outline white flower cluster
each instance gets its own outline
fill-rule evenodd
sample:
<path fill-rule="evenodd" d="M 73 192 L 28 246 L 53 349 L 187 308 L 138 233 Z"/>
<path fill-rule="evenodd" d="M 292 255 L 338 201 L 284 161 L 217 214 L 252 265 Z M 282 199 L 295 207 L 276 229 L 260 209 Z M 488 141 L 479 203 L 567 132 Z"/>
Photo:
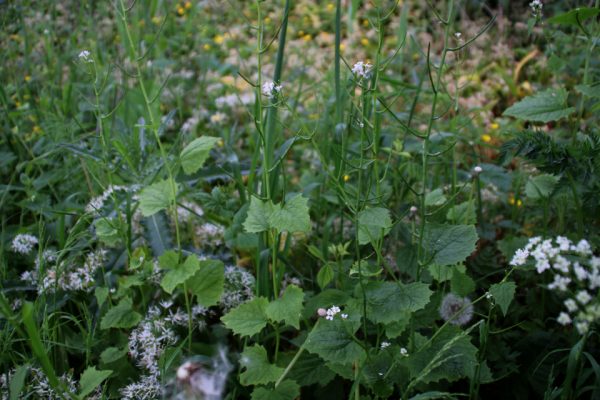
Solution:
<path fill-rule="evenodd" d="M 557 291 L 569 297 L 563 303 L 567 311 L 561 312 L 556 321 L 562 325 L 568 325 L 573 323 L 579 334 L 585 334 L 594 321 L 600 320 L 600 301 L 594 293 L 600 288 L 600 258 L 593 255 L 591 246 L 587 240 L 583 239 L 575 243 L 565 237 L 559 236 L 554 239 L 543 239 L 539 237 L 531 238 L 526 246 L 522 249 L 517 250 L 510 263 L 514 266 L 524 265 L 530 257 L 534 258 L 536 271 L 541 274 L 548 270 L 554 273 L 553 281 L 548 285 L 548 289 Z"/>
<path fill-rule="evenodd" d="M 352 69 L 352 73 L 361 78 L 367 79 L 370 77 L 372 69 L 373 66 L 369 63 L 364 63 L 363 61 L 359 61 L 354 64 L 354 65 Z"/>
<path fill-rule="evenodd" d="M 78 54 L 78 58 L 83 62 L 88 63 L 93 63 L 94 61 L 92 57 L 91 58 L 91 53 L 87 50 L 83 50 Z"/>
<path fill-rule="evenodd" d="M 325 317 L 326 319 L 331 321 L 334 319 L 335 315 L 340 314 L 341 319 L 347 319 L 349 314 L 341 313 L 341 309 L 338 306 L 334 305 L 325 311 Z"/>
<path fill-rule="evenodd" d="M 223 311 L 226 312 L 254 298 L 255 280 L 254 276 L 249 272 L 237 266 L 226 266 L 224 271 L 225 275 L 224 290 L 220 300 L 220 305 Z"/>
<path fill-rule="evenodd" d="M 104 207 L 105 202 L 115 193 L 119 191 L 126 192 L 135 193 L 142 187 L 139 185 L 124 186 L 118 185 L 110 185 L 101 195 L 96 197 L 92 198 L 88 204 L 86 205 L 85 210 L 87 213 L 98 214 L 100 210 Z"/>
<path fill-rule="evenodd" d="M 90 290 L 93 286 L 95 280 L 94 276 L 97 270 L 101 268 L 106 260 L 106 250 L 99 249 L 89 253 L 86 257 L 81 267 L 74 268 L 63 263 L 56 264 L 58 256 L 55 251 L 48 249 L 43 252 L 41 258 L 36 259 L 35 269 L 31 271 L 27 271 L 21 274 L 21 280 L 25 281 L 37 286 L 38 293 L 52 293 L 57 290 L 71 291 Z M 44 276 L 41 278 L 40 272 L 44 270 Z"/>
<path fill-rule="evenodd" d="M 281 91 L 283 86 L 279 85 L 278 85 L 273 82 L 265 82 L 262 86 L 262 94 L 270 98 L 276 97 Z"/>
<path fill-rule="evenodd" d="M 52 387 L 45 373 L 40 368 L 32 367 L 29 372 L 27 382 L 31 390 L 28 396 L 23 397 L 19 396 L 19 398 L 25 398 L 29 397 L 38 399 L 51 400 L 61 398 Z M 6 373 L 0 374 L 0 399 L 4 400 L 9 398 L 9 383 L 14 375 L 15 369 Z M 69 392 L 73 394 L 77 393 L 77 386 L 75 381 L 71 375 L 63 374 L 59 379 Z M 6 379 L 6 375 L 8 375 L 8 380 Z"/>
<path fill-rule="evenodd" d="M 132 331 L 129 337 L 129 354 L 136 362 L 138 366 L 144 368 L 152 375 L 159 376 L 159 371 L 158 361 L 166 347 L 177 342 L 177 337 L 170 324 L 165 319 L 160 317 L 161 311 L 158 307 L 150 307 L 148 314 L 144 320 Z"/>
<path fill-rule="evenodd" d="M 173 310 L 173 302 L 169 300 L 165 301 L 162 301 L 158 304 L 169 314 L 164 317 L 164 320 L 175 325 L 184 327 L 188 326 L 189 315 L 186 311 L 179 307 Z M 204 330 L 206 327 L 205 317 L 209 314 L 209 309 L 200 305 L 196 305 L 191 308 L 192 318 L 192 323 L 195 324 L 200 331 Z"/>
<path fill-rule="evenodd" d="M 529 3 L 529 7 L 531 8 L 532 12 L 534 18 L 540 18 L 542 14 L 543 4 L 541 0 L 534 0 Z"/>
<path fill-rule="evenodd" d="M 385 349 L 391 345 L 391 343 L 387 341 L 382 341 L 380 347 L 382 350 Z"/>
<path fill-rule="evenodd" d="M 13 251 L 21 254 L 25 255 L 29 254 L 38 243 L 39 242 L 37 237 L 29 234 L 19 234 L 14 237 L 11 247 Z"/>
<path fill-rule="evenodd" d="M 153 400 L 162 398 L 163 392 L 163 388 L 159 381 L 157 376 L 151 375 L 145 375 L 137 382 L 131 384 L 120 390 L 122 400 Z"/>
<path fill-rule="evenodd" d="M 223 243 L 224 227 L 220 225 L 215 224 L 208 222 L 203 224 L 196 227 L 194 231 L 195 233 L 195 240 L 203 247 L 218 247 Z"/>

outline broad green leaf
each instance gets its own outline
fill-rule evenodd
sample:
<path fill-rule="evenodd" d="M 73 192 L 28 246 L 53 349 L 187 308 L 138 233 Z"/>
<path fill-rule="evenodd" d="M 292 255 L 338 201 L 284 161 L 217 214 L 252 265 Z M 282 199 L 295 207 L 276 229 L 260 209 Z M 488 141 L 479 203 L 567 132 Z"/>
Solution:
<path fill-rule="evenodd" d="M 23 398 L 20 395 L 23 389 L 29 368 L 29 364 L 25 364 L 20 366 L 15 370 L 10 379 L 9 389 L 10 393 L 10 400 L 17 400 Z"/>
<path fill-rule="evenodd" d="M 446 215 L 448 221 L 453 224 L 474 224 L 477 222 L 474 201 L 466 201 L 466 202 L 456 205 L 449 209 Z"/>
<path fill-rule="evenodd" d="M 217 304 L 223 292 L 225 278 L 224 273 L 224 266 L 222 262 L 218 260 L 201 260 L 199 263 L 199 268 L 195 274 L 187 281 L 188 290 L 195 295 L 199 304 L 205 307 L 209 307 Z"/>
<path fill-rule="evenodd" d="M 172 250 L 168 250 L 158 257 L 160 269 L 171 269 L 177 267 L 179 264 L 179 255 L 176 251 Z"/>
<path fill-rule="evenodd" d="M 370 262 L 367 260 L 360 260 L 353 263 L 350 269 L 349 273 L 350 277 L 355 278 L 360 276 L 367 277 L 374 277 L 379 275 L 383 272 L 383 268 L 374 262 Z"/>
<path fill-rule="evenodd" d="M 120 349 L 116 347 L 109 347 L 104 350 L 100 355 L 100 359 L 104 364 L 108 364 L 119 360 L 127 354 L 129 350 L 127 347 Z"/>
<path fill-rule="evenodd" d="M 523 120 L 530 121 L 542 122 L 546 123 L 552 121 L 557 121 L 570 115 L 575 111 L 575 107 L 569 107 L 567 103 L 567 91 L 563 88 L 559 89 L 549 89 L 527 97 L 505 110 L 503 115 L 510 116 Z"/>
<path fill-rule="evenodd" d="M 80 391 L 79 395 L 82 399 L 89 394 L 94 390 L 106 379 L 112 374 L 112 370 L 98 370 L 94 367 L 88 367 L 81 376 L 80 381 Z"/>
<path fill-rule="evenodd" d="M 596 83 L 598 84 L 590 85 L 576 85 L 575 88 L 578 92 L 592 98 L 599 98 L 600 100 L 600 84 Z"/>
<path fill-rule="evenodd" d="M 310 333 L 306 341 L 305 348 L 310 352 L 319 356 L 327 361 L 340 364 L 350 364 L 363 361 L 366 357 L 366 353 L 360 345 L 354 341 L 352 336 L 358 329 L 360 325 L 349 320 L 345 320 L 338 316 L 331 321 L 324 319 L 319 319 L 316 326 Z"/>
<path fill-rule="evenodd" d="M 378 207 L 363 209 L 358 215 L 358 226 L 359 224 L 358 240 L 360 244 L 366 244 L 377 240 L 386 235 L 391 230 L 392 224 L 392 220 L 388 209 Z"/>
<path fill-rule="evenodd" d="M 275 322 L 281 322 L 285 321 L 285 323 L 292 326 L 298 330 L 300 326 L 299 322 L 302 310 L 302 306 L 304 295 L 302 289 L 294 285 L 288 285 L 285 290 L 281 298 L 275 300 L 269 303 L 266 309 L 266 314 L 269 319 Z"/>
<path fill-rule="evenodd" d="M 269 230 L 270 229 L 269 218 L 273 212 L 275 207 L 270 201 L 263 201 L 253 195 L 250 200 L 250 204 L 247 217 L 243 225 L 247 233 L 257 233 Z"/>
<path fill-rule="evenodd" d="M 98 305 L 98 307 L 101 307 L 104 303 L 108 297 L 109 291 L 110 290 L 106 287 L 96 287 L 94 294 L 96 298 Z"/>
<path fill-rule="evenodd" d="M 293 380 L 302 386 L 307 386 L 317 384 L 324 386 L 328 383 L 335 377 L 335 373 L 328 368 L 319 356 L 304 351 L 297 360 L 287 376 L 288 378 Z M 288 365 L 296 355 L 296 351 L 285 354 L 280 353 L 279 362 L 283 365 Z"/>
<path fill-rule="evenodd" d="M 547 174 L 541 174 L 534 177 L 531 177 L 528 181 L 525 188 L 525 192 L 528 198 L 533 199 L 548 198 L 553 192 L 559 180 L 559 178 L 555 176 Z"/>
<path fill-rule="evenodd" d="M 132 300 L 128 297 L 122 299 L 117 305 L 111 308 L 101 320 L 101 329 L 120 328 L 130 328 L 137 325 L 143 317 L 138 313 L 132 310 Z"/>
<path fill-rule="evenodd" d="M 491 285 L 489 292 L 492 294 L 494 301 L 501 309 L 504 315 L 506 316 L 510 305 L 514 297 L 516 289 L 516 283 L 510 281 L 500 283 Z"/>
<path fill-rule="evenodd" d="M 578 26 L 584 21 L 599 14 L 600 13 L 600 9 L 596 8 L 584 7 L 576 8 L 565 13 L 560 14 L 546 20 L 549 23 L 554 23 L 564 25 Z"/>
<path fill-rule="evenodd" d="M 365 288 L 365 293 L 367 304 L 367 315 L 373 322 L 387 324 L 403 320 L 405 311 L 414 312 L 424 308 L 428 303 L 433 292 L 429 288 L 427 284 L 423 283 L 413 283 L 407 284 L 377 281 L 368 283 Z M 360 285 L 358 285 L 356 290 L 360 290 Z M 357 296 L 357 298 L 362 298 L 362 296 Z"/>
<path fill-rule="evenodd" d="M 432 262 L 440 266 L 456 264 L 462 262 L 475 250 L 475 246 L 478 238 L 474 225 L 448 225 L 428 224 L 425 231 L 424 244 L 428 257 L 433 257 Z"/>
<path fill-rule="evenodd" d="M 167 179 L 155 183 L 145 188 L 140 192 L 139 199 L 139 204 L 140 210 L 145 217 L 150 216 L 170 206 L 175 203 L 175 198 L 173 195 L 171 179 Z M 177 185 L 174 181 L 173 183 L 176 193 L 178 189 Z"/>
<path fill-rule="evenodd" d="M 466 272 L 461 272 L 456 269 L 453 273 L 451 280 L 451 289 L 454 293 L 459 295 L 463 297 L 474 291 L 476 287 L 475 283 L 472 278 L 467 275 Z"/>
<path fill-rule="evenodd" d="M 428 207 L 435 206 L 439 206 L 443 205 L 446 201 L 446 198 L 441 188 L 438 188 L 426 194 L 425 199 L 425 205 Z"/>
<path fill-rule="evenodd" d="M 202 167 L 207 158 L 209 157 L 210 151 L 220 139 L 216 137 L 203 136 L 194 140 L 183 149 L 180 156 L 183 169 L 186 174 L 192 174 Z"/>
<path fill-rule="evenodd" d="M 229 312 L 220 319 L 228 329 L 241 336 L 251 336 L 261 331 L 266 326 L 268 321 L 266 313 L 266 309 L 269 301 L 263 297 L 257 297 L 250 301 L 242 304 Z"/>
<path fill-rule="evenodd" d="M 254 344 L 256 345 L 246 347 L 241 355 L 240 364 L 245 370 L 240 376 L 240 382 L 243 386 L 266 384 L 276 381 L 281 375 L 283 373 L 284 369 L 270 363 L 268 359 L 266 349 L 261 345 Z"/>
<path fill-rule="evenodd" d="M 400 319 L 388 324 L 386 324 L 385 328 L 386 336 L 391 339 L 398 337 L 403 333 L 405 329 L 409 327 L 412 312 L 408 311 L 404 311 L 404 312 L 400 314 Z"/>
<path fill-rule="evenodd" d="M 168 293 L 171 294 L 177 286 L 184 283 L 200 269 L 200 264 L 198 258 L 194 253 L 193 255 L 188 256 L 184 263 L 178 265 L 174 268 L 171 269 L 165 274 L 160 283 L 161 287 Z"/>
<path fill-rule="evenodd" d="M 447 281 L 451 279 L 455 271 L 464 273 L 467 270 L 463 264 L 459 264 L 450 266 L 441 266 L 433 264 L 428 267 L 429 274 L 430 273 L 434 280 L 441 283 Z"/>
<path fill-rule="evenodd" d="M 289 380 L 284 380 L 276 388 L 272 388 L 259 387 L 255 388 L 251 396 L 251 400 L 294 400 L 300 396 L 300 386 L 296 382 Z"/>
<path fill-rule="evenodd" d="M 471 343 L 469 335 L 464 331 L 459 330 L 458 328 L 446 327 L 440 333 L 429 345 L 416 353 L 409 356 L 408 362 L 411 375 L 411 379 L 417 379 L 423 383 L 437 382 L 444 379 L 450 382 L 455 381 L 461 378 L 472 376 L 478 363 L 477 360 L 477 348 Z"/>
<path fill-rule="evenodd" d="M 321 268 L 317 274 L 317 282 L 320 288 L 323 289 L 333 280 L 334 276 L 334 271 L 331 265 L 332 264 L 327 263 Z"/>
<path fill-rule="evenodd" d="M 94 222 L 95 232 L 98 238 L 109 246 L 113 246 L 118 243 L 119 239 L 120 239 L 119 234 L 117 227 L 117 221 L 106 218 L 100 218 Z"/>
<path fill-rule="evenodd" d="M 289 232 L 309 232 L 311 227 L 308 204 L 308 199 L 299 194 L 286 202 L 283 206 L 276 206 L 270 215 L 268 221 L 270 226 L 280 232 L 286 231 Z"/>

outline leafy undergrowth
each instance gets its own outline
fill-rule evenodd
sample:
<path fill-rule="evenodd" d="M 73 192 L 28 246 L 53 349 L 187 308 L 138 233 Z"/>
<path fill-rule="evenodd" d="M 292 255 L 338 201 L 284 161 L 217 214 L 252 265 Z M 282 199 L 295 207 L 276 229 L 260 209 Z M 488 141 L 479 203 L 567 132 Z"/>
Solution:
<path fill-rule="evenodd" d="M 600 318 L 600 52 L 600 2 L 530 2 L 408 2 L 385 0 L 246 2 L 206 0 L 194 2 L 116 0 L 112 2 L 48 1 L 0 2 L 1 85 L 0 202 L 2 209 L 0 324 L 0 398 L 5 399 L 385 399 L 600 398 L 598 322 Z"/>

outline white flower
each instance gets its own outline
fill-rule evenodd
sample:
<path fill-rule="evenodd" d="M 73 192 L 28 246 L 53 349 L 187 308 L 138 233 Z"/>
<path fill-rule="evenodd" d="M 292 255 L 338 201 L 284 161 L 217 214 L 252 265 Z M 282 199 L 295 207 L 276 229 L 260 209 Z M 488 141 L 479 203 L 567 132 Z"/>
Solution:
<path fill-rule="evenodd" d="M 78 54 L 78 58 L 82 61 L 87 63 L 91 63 L 94 62 L 93 58 L 91 58 L 91 53 L 87 50 L 83 50 Z"/>
<path fill-rule="evenodd" d="M 332 320 L 333 320 L 335 315 L 339 313 L 340 313 L 341 309 L 337 306 L 334 305 L 326 311 L 326 319 L 331 321 Z"/>
<path fill-rule="evenodd" d="M 38 244 L 38 238 L 32 235 L 28 234 L 19 234 L 14 237 L 12 243 L 12 247 L 13 251 L 24 255 L 28 254 L 32 251 L 34 246 Z"/>
<path fill-rule="evenodd" d="M 545 270 L 550 269 L 550 264 L 548 260 L 544 258 L 540 258 L 536 263 L 536 269 L 538 273 L 542 274 Z"/>
<path fill-rule="evenodd" d="M 529 251 L 525 249 L 518 249 L 513 257 L 513 258 L 510 263 L 510 265 L 515 266 L 520 266 L 524 264 L 529 256 Z"/>
<path fill-rule="evenodd" d="M 274 97 L 281 92 L 282 86 L 278 85 L 273 82 L 265 82 L 262 86 L 262 94 L 270 98 Z"/>
<path fill-rule="evenodd" d="M 221 112 L 217 112 L 217 113 L 211 115 L 210 118 L 210 122 L 213 124 L 219 124 L 225 121 L 227 117 L 227 115 Z"/>
<path fill-rule="evenodd" d="M 564 304 L 567 309 L 569 312 L 573 312 L 577 310 L 578 308 L 577 304 L 576 304 L 575 300 L 571 299 L 568 299 L 564 301 Z"/>
<path fill-rule="evenodd" d="M 482 167 L 478 165 L 473 168 L 473 173 L 476 177 L 477 176 L 483 171 Z"/>
<path fill-rule="evenodd" d="M 487 292 L 486 291 L 485 296 L 487 300 L 492 300 L 493 298 L 493 296 L 491 292 Z"/>
<path fill-rule="evenodd" d="M 588 241 L 584 239 L 582 239 L 573 249 L 581 255 L 591 255 L 592 253 L 591 247 Z"/>
<path fill-rule="evenodd" d="M 348 318 L 348 314 L 343 313 L 340 315 L 342 319 L 346 319 Z"/>
<path fill-rule="evenodd" d="M 400 350 L 400 354 L 403 356 L 407 357 L 408 355 L 408 350 L 406 348 L 402 347 Z"/>
<path fill-rule="evenodd" d="M 563 312 L 562 311 L 559 315 L 558 319 L 557 317 L 557 322 L 564 326 L 569 324 L 572 322 L 570 317 L 567 313 Z"/>
<path fill-rule="evenodd" d="M 571 279 L 567 277 L 563 277 L 557 274 L 554 277 L 554 281 L 547 286 L 551 290 L 557 289 L 560 291 L 566 291 L 568 285 L 571 281 Z"/>
<path fill-rule="evenodd" d="M 558 270 L 564 273 L 568 273 L 569 271 L 570 261 L 568 260 L 564 257 L 560 255 L 558 255 L 555 259 L 555 261 L 553 265 L 554 269 Z"/>
<path fill-rule="evenodd" d="M 557 242 L 561 251 L 567 251 L 569 250 L 571 245 L 571 241 L 567 238 L 562 236 L 557 236 L 556 238 L 556 242 Z"/>
<path fill-rule="evenodd" d="M 584 305 L 588 303 L 592 298 L 589 293 L 585 290 L 581 290 L 583 291 L 578 292 L 576 296 L 576 298 L 580 303 Z"/>
<path fill-rule="evenodd" d="M 575 326 L 578 332 L 582 335 L 586 333 L 588 333 L 587 332 L 589 328 L 589 322 L 587 321 L 580 321 L 575 324 Z"/>
<path fill-rule="evenodd" d="M 579 263 L 580 262 L 575 262 L 573 268 L 575 274 L 580 281 L 582 281 L 588 278 L 589 275 L 585 268 L 582 267 Z"/>
<path fill-rule="evenodd" d="M 359 61 L 354 64 L 354 65 L 352 69 L 352 73 L 359 77 L 366 79 L 370 78 L 371 71 L 373 66 L 369 63 L 364 63 L 363 61 Z"/>
<path fill-rule="evenodd" d="M 390 346 L 391 344 L 391 343 L 387 341 L 383 341 L 380 346 L 382 350 Z"/>
<path fill-rule="evenodd" d="M 529 5 L 532 11 L 533 17 L 537 18 L 541 17 L 542 12 L 543 4 L 541 0 L 532 0 Z"/>

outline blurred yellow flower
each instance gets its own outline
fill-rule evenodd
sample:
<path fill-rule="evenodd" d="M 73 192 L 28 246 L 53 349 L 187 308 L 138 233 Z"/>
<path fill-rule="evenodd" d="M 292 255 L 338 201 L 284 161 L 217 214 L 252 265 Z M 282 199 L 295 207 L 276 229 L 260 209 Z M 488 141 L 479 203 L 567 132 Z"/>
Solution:
<path fill-rule="evenodd" d="M 309 34 L 307 34 L 303 36 L 302 39 L 306 42 L 308 42 L 312 40 L 312 36 Z"/>
<path fill-rule="evenodd" d="M 209 45 L 208 43 L 203 45 L 203 49 L 207 51 L 211 49 L 210 43 Z"/>
<path fill-rule="evenodd" d="M 362 23 L 364 27 L 368 27 L 369 26 L 369 22 L 366 18 Z"/>
<path fill-rule="evenodd" d="M 187 1 L 184 6 L 186 10 L 187 8 L 188 10 L 192 7 L 192 3 L 189 1 Z"/>
<path fill-rule="evenodd" d="M 31 76 L 29 75 L 25 75 L 25 76 L 24 78 L 25 82 L 29 82 L 31 80 Z"/>
<path fill-rule="evenodd" d="M 224 37 L 221 35 L 216 35 L 213 39 L 214 43 L 218 44 L 219 45 L 223 43 L 224 41 Z"/>
<path fill-rule="evenodd" d="M 521 199 L 515 199 L 514 196 L 511 195 L 508 200 L 508 203 L 511 205 L 516 205 L 517 207 L 521 207 L 523 203 L 522 203 Z"/>
<path fill-rule="evenodd" d="M 266 16 L 268 17 L 265 17 L 264 22 L 266 24 L 272 23 L 270 22 L 272 21 L 270 17 Z"/>
<path fill-rule="evenodd" d="M 183 7 L 179 6 L 178 5 L 177 12 L 180 16 L 183 16 L 185 13 L 185 9 Z"/>
<path fill-rule="evenodd" d="M 492 137 L 488 134 L 485 134 L 481 135 L 481 140 L 486 143 L 489 143 L 492 139 Z"/>
<path fill-rule="evenodd" d="M 334 10 L 335 9 L 335 5 L 333 3 L 329 3 L 327 6 L 327 11 L 331 11 L 330 12 Z"/>
<path fill-rule="evenodd" d="M 361 39 L 361 43 L 363 46 L 367 46 L 369 44 L 369 40 L 367 38 L 363 38 Z"/>
<path fill-rule="evenodd" d="M 343 177 L 343 181 L 346 182 L 348 182 L 350 180 L 350 176 L 347 174 L 346 173 Z"/>
<path fill-rule="evenodd" d="M 235 78 L 231 76 L 225 76 L 220 79 L 220 80 L 223 84 L 228 85 L 234 85 L 235 83 Z"/>
<path fill-rule="evenodd" d="M 345 44 L 340 44 L 340 51 L 344 51 L 346 47 Z"/>
<path fill-rule="evenodd" d="M 156 16 L 152 17 L 151 21 L 156 25 L 160 25 L 162 22 L 162 18 L 159 16 Z"/>
<path fill-rule="evenodd" d="M 490 129 L 494 130 L 498 130 L 500 126 L 498 123 L 495 122 L 490 124 Z"/>

